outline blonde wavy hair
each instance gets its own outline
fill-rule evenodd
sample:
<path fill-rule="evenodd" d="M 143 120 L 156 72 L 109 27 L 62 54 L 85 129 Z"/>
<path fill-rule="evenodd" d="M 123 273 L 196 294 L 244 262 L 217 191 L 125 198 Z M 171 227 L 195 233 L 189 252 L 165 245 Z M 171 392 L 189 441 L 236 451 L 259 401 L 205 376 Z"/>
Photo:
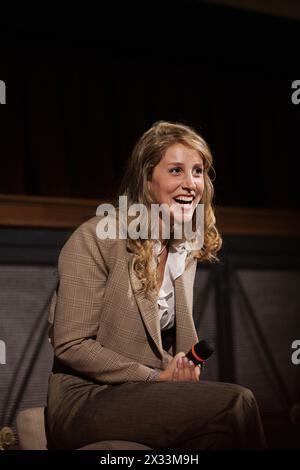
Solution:
<path fill-rule="evenodd" d="M 204 170 L 204 192 L 200 202 L 204 204 L 204 243 L 201 249 L 193 252 L 194 257 L 201 261 L 207 260 L 211 262 L 218 260 L 217 253 L 222 245 L 222 239 L 216 227 L 216 221 L 212 203 L 214 192 L 213 185 L 209 173 L 215 174 L 212 164 L 213 160 L 211 152 L 205 140 L 192 128 L 183 124 L 164 121 L 158 121 L 142 135 L 135 145 L 127 166 L 118 194 L 127 196 L 128 206 L 135 203 L 145 204 L 150 214 L 151 203 L 155 202 L 152 198 L 147 183 L 152 177 L 153 169 L 160 161 L 170 146 L 180 143 L 199 152 L 203 160 Z M 141 282 L 142 290 L 145 295 L 158 295 L 158 271 L 153 261 L 155 257 L 154 240 L 149 239 L 129 239 L 129 245 L 132 252 L 136 254 L 134 269 Z M 193 225 L 195 222 L 195 211 L 193 217 Z M 115 205 L 118 206 L 118 200 Z"/>

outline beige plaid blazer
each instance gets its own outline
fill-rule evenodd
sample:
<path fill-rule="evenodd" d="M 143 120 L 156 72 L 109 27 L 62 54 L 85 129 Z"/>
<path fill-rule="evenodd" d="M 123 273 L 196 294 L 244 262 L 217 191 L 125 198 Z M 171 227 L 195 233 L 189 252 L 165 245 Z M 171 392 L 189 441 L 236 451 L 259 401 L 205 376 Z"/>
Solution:
<path fill-rule="evenodd" d="M 129 249 L 127 239 L 102 240 L 97 237 L 96 230 L 100 217 L 96 216 L 84 223 L 76 229 L 61 250 L 58 262 L 58 271 L 59 283 L 50 303 L 49 318 L 50 327 L 49 333 L 56 357 L 65 365 L 74 369 L 98 382 L 113 384 L 131 381 L 148 381 L 153 368 L 163 369 L 177 352 L 187 352 L 198 339 L 192 316 L 193 296 L 193 287 L 197 262 L 190 250 L 187 256 L 184 273 L 175 280 L 176 345 L 172 351 L 163 351 L 157 303 L 156 299 L 148 300 L 143 294 L 139 293 L 140 283 L 133 268 L 135 255 Z"/>

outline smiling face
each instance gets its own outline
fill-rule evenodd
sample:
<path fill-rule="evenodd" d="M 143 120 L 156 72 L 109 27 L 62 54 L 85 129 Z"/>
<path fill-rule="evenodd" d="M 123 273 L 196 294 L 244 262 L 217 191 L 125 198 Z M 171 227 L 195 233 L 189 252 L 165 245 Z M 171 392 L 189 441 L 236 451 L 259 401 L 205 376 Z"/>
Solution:
<path fill-rule="evenodd" d="M 203 160 L 198 151 L 180 143 L 176 143 L 169 147 L 159 163 L 154 167 L 151 180 L 148 183 L 148 188 L 156 204 L 167 204 L 170 208 L 171 220 L 175 222 L 187 222 L 192 219 L 195 208 L 200 201 L 204 191 L 204 169 Z"/>

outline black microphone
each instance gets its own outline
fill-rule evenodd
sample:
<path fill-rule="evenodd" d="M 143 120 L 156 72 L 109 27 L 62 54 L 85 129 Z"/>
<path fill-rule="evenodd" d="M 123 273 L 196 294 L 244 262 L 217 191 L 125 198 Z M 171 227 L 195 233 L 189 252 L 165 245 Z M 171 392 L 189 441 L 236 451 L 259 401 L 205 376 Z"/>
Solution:
<path fill-rule="evenodd" d="M 198 344 L 193 345 L 191 349 L 186 355 L 187 358 L 192 361 L 195 365 L 200 365 L 202 369 L 203 368 L 206 360 L 210 357 L 215 350 L 213 343 L 211 340 L 202 340 L 197 343 Z"/>

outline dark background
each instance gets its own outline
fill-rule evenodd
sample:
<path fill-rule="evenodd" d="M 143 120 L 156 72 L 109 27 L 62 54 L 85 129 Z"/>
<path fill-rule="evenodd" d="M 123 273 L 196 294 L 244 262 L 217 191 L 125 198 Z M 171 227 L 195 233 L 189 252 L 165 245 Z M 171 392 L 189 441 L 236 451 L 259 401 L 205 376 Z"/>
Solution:
<path fill-rule="evenodd" d="M 182 122 L 192 126 L 202 134 L 212 149 L 217 177 L 215 183 L 217 204 L 224 206 L 279 208 L 299 208 L 298 174 L 296 170 L 299 156 L 298 140 L 300 119 L 300 106 L 291 104 L 292 82 L 298 78 L 300 21 L 194 1 L 160 2 L 101 2 L 97 7 L 69 5 L 67 12 L 53 5 L 29 12 L 17 10 L 2 16 L 0 22 L 0 79 L 7 83 L 7 104 L 0 107 L 0 193 L 88 198 L 110 198 L 115 194 L 134 143 L 156 120 L 162 119 Z"/>
<path fill-rule="evenodd" d="M 0 79 L 6 82 L 7 104 L 0 107 L 0 194 L 102 199 L 114 197 L 134 143 L 157 119 L 185 122 L 201 133 L 208 142 L 214 155 L 216 200 L 217 205 L 279 209 L 300 209 L 298 173 L 300 108 L 291 102 L 291 83 L 299 78 L 300 14 L 283 16 L 208 4 L 200 1 L 153 1 L 69 5 L 41 4 L 33 9 L 27 4 L 7 13 L 1 5 L 0 30 Z M 299 335 L 299 237 L 264 236 L 263 226 L 261 236 L 225 236 L 220 264 L 198 266 L 194 292 L 194 317 L 200 337 L 214 336 L 218 347 L 203 378 L 237 383 L 252 389 L 258 402 L 270 448 L 300 449 L 300 422 L 292 414 L 295 404 L 299 406 L 300 377 L 298 368 L 291 363 L 291 344 Z M 57 229 L 2 227 L 0 231 L 0 257 L 1 337 L 7 344 L 7 367 L 1 368 L 0 393 L 0 427 L 5 424 L 14 426 L 17 410 L 45 405 L 48 377 L 53 354 L 45 334 L 46 328 L 45 304 L 54 287 L 58 254 L 70 232 Z M 296 5 L 296 1 L 252 1 L 258 5 Z"/>

